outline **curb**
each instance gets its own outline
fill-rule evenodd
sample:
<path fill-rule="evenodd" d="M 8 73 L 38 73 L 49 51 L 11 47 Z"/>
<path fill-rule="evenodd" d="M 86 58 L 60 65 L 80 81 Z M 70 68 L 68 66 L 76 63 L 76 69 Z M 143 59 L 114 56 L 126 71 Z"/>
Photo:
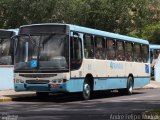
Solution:
<path fill-rule="evenodd" d="M 10 97 L 2 97 L 4 96 L 0 97 L 0 102 L 8 102 L 12 101 L 12 98 Z"/>

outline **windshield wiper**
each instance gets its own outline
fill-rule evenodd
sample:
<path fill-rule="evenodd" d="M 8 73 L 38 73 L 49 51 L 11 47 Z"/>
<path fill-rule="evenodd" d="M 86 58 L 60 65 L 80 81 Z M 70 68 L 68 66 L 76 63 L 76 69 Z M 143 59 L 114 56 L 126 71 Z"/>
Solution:
<path fill-rule="evenodd" d="M 46 44 L 55 34 L 56 33 L 51 33 L 53 34 L 50 34 L 47 38 L 43 40 L 42 44 Z"/>

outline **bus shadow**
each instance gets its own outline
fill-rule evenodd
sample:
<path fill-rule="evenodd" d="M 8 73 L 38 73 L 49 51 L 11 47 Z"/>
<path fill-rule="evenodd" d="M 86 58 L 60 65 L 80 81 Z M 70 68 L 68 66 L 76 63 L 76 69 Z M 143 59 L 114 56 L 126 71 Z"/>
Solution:
<path fill-rule="evenodd" d="M 46 98 L 47 97 L 41 98 L 40 98 L 34 95 L 34 96 L 23 97 L 19 97 L 13 98 L 13 100 L 11 101 L 18 102 L 48 102 L 63 103 L 72 102 L 83 101 L 83 100 L 80 93 L 75 93 L 73 94 L 54 94 L 50 95 Z M 126 95 L 122 95 L 117 92 L 118 91 L 113 91 L 111 92 L 98 92 L 94 93 L 93 98 L 92 96 L 92 100 L 101 99 L 108 98 L 112 98 L 119 97 L 128 96 Z M 131 95 L 145 94 L 145 92 L 133 92 L 133 94 Z"/>

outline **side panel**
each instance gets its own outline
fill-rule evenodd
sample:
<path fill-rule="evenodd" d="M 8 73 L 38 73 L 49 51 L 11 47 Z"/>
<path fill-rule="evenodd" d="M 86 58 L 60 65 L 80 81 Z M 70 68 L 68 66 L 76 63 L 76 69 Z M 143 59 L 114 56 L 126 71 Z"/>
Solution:
<path fill-rule="evenodd" d="M 125 62 L 123 61 L 117 61 L 107 60 L 107 76 L 110 77 L 118 77 L 116 78 L 121 77 L 123 78 L 126 77 L 125 70 Z"/>
<path fill-rule="evenodd" d="M 71 79 L 66 83 L 66 88 L 65 89 L 69 92 L 79 92 L 83 91 L 83 85 L 84 79 L 83 78 L 81 79 L 73 79 L 75 78 Z"/>
<path fill-rule="evenodd" d="M 113 89 L 126 88 L 126 84 L 127 78 L 102 78 L 104 79 L 100 78 L 99 79 L 95 79 L 94 86 L 94 90 L 104 90 Z"/>
<path fill-rule="evenodd" d="M 150 83 L 150 78 L 148 77 L 149 78 L 145 77 L 147 78 L 134 78 L 134 87 L 142 87 Z"/>
<path fill-rule="evenodd" d="M 14 87 L 14 85 L 13 78 L 14 80 L 13 75 L 13 66 L 0 66 L 0 90 L 1 90 L 13 89 Z"/>

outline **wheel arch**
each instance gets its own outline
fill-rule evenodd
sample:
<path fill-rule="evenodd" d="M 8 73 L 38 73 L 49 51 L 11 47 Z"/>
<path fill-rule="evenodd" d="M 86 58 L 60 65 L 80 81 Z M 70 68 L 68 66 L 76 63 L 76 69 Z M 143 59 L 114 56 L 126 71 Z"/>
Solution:
<path fill-rule="evenodd" d="M 88 73 L 85 77 L 84 82 L 87 82 L 85 81 L 90 82 L 88 83 L 92 86 L 91 87 L 92 92 L 94 88 L 94 78 L 92 74 L 90 73 Z"/>
<path fill-rule="evenodd" d="M 133 83 L 133 87 L 134 85 L 134 76 L 131 72 L 128 76 L 129 77 L 127 78 L 132 77 Z"/>

